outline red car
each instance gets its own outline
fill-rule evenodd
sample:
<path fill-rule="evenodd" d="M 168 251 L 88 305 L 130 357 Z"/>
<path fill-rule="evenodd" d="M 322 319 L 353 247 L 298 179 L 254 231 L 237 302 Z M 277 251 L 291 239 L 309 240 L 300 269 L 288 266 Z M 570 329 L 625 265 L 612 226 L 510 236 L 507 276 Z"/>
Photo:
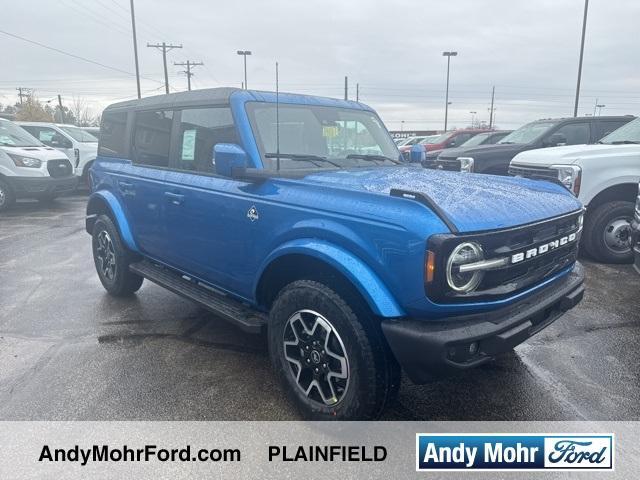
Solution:
<path fill-rule="evenodd" d="M 434 138 L 426 139 L 424 143 L 420 143 L 425 147 L 426 151 L 440 150 L 448 148 L 458 147 L 474 136 L 480 133 L 491 131 L 490 129 L 460 129 L 458 130 L 448 131 Z"/>

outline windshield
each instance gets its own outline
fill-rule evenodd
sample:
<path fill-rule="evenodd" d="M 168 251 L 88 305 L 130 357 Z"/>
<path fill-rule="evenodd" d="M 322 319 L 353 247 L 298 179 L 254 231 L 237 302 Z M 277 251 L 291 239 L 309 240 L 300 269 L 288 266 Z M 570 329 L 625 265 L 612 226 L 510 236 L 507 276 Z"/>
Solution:
<path fill-rule="evenodd" d="M 29 133 L 17 125 L 9 121 L 0 120 L 0 146 L 24 147 L 37 146 L 43 146 L 43 144 Z"/>
<path fill-rule="evenodd" d="M 380 165 L 393 165 L 402 159 L 396 145 L 375 113 L 368 111 L 344 108 L 304 105 L 279 104 L 279 145 L 277 144 L 276 107 L 275 103 L 257 102 L 247 103 L 247 110 L 263 161 L 265 169 L 277 169 L 277 151 L 280 153 L 280 169 L 341 168 Z"/>
<path fill-rule="evenodd" d="M 551 128 L 555 126 L 558 122 L 553 122 L 535 122 L 527 124 L 514 131 L 502 139 L 498 144 L 528 144 L 541 136 Z"/>
<path fill-rule="evenodd" d="M 68 134 L 76 140 L 83 143 L 87 143 L 98 142 L 98 139 L 90 133 L 80 128 L 71 126 L 59 126 L 59 128 Z"/>
<path fill-rule="evenodd" d="M 445 133 L 438 135 L 428 137 L 422 142 L 420 143 L 425 144 L 438 144 L 444 142 L 450 138 L 453 132 L 445 132 Z"/>
<path fill-rule="evenodd" d="M 492 135 L 493 135 L 493 132 L 488 132 L 486 133 L 481 133 L 474 136 L 469 139 L 465 142 L 460 145 L 462 147 L 467 147 L 480 145 L 485 141 Z"/>
<path fill-rule="evenodd" d="M 624 125 L 603 138 L 599 143 L 608 144 L 639 143 L 640 143 L 640 117 Z"/>

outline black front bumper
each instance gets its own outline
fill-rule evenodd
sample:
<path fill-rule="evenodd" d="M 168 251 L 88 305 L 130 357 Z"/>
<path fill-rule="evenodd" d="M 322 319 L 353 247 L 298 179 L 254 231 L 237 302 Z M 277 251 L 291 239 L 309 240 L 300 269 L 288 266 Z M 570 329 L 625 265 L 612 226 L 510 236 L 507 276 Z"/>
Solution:
<path fill-rule="evenodd" d="M 62 177 L 5 177 L 11 187 L 16 198 L 33 198 L 41 196 L 58 195 L 74 191 L 78 182 L 78 178 L 74 175 Z"/>
<path fill-rule="evenodd" d="M 499 354 L 510 350 L 550 324 L 582 300 L 584 292 L 584 268 L 576 262 L 574 269 L 562 279 L 549 285 L 541 291 L 507 307 L 492 311 L 441 320 L 400 319 L 382 320 L 382 330 L 396 358 L 411 380 L 416 383 L 424 383 L 434 378 L 481 365 Z"/>

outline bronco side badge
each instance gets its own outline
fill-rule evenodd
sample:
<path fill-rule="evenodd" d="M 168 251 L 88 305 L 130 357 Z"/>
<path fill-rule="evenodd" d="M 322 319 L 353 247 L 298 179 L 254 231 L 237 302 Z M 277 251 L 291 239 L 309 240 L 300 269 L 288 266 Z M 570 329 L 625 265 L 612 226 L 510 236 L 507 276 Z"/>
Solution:
<path fill-rule="evenodd" d="M 259 215 L 256 207 L 255 206 L 251 206 L 247 213 L 247 218 L 251 220 L 251 222 L 253 222 L 259 219 Z"/>

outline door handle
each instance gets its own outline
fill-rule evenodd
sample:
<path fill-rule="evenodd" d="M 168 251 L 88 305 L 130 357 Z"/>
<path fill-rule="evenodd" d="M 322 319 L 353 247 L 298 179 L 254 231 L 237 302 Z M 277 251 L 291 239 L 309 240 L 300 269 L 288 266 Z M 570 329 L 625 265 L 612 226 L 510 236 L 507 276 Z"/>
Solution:
<path fill-rule="evenodd" d="M 127 196 L 128 195 L 135 195 L 134 186 L 132 183 L 121 181 L 119 181 L 118 184 L 119 188 L 123 195 Z"/>
<path fill-rule="evenodd" d="M 180 205 L 183 203 L 184 199 L 184 195 L 170 192 L 165 192 L 164 194 L 168 201 L 173 204 L 176 205 Z"/>

